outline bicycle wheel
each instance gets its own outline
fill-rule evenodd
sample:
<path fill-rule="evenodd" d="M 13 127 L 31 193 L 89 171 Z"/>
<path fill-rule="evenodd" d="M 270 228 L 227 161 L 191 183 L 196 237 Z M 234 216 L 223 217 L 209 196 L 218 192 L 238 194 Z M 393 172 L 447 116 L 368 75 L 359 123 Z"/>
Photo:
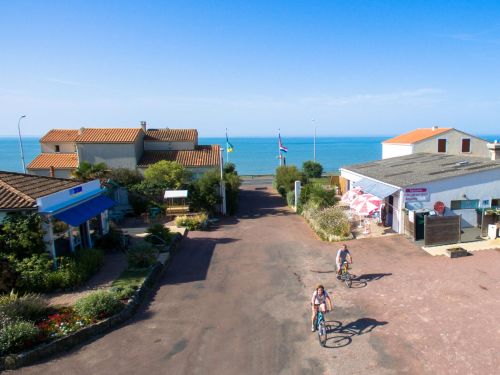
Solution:
<path fill-rule="evenodd" d="M 352 284 L 352 279 L 351 275 L 347 273 L 344 279 L 345 285 L 349 288 L 351 288 Z"/>
<path fill-rule="evenodd" d="M 326 330 L 325 323 L 324 321 L 321 321 L 318 328 L 318 335 L 319 341 L 321 346 L 324 347 L 326 346 L 327 336 L 327 334 Z"/>

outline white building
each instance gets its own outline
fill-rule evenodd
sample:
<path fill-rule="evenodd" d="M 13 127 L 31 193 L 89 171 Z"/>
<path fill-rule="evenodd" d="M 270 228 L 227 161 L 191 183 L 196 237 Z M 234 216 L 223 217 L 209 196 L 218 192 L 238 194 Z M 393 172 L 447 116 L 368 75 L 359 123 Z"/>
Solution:
<path fill-rule="evenodd" d="M 116 203 L 104 195 L 99 180 L 82 183 L 73 180 L 63 179 L 0 171 L 0 225 L 9 213 L 37 213 L 47 219 L 43 221 L 44 239 L 49 253 L 54 257 L 83 248 L 91 248 L 97 238 L 107 233 L 109 229 L 108 216 L 108 210 Z"/>
<path fill-rule="evenodd" d="M 460 155 L 429 153 L 419 153 L 385 159 L 367 163 L 348 166 L 341 168 L 341 177 L 348 180 L 348 189 L 359 185 L 365 193 L 370 193 L 385 200 L 388 210 L 388 222 L 397 233 L 404 234 L 404 227 L 403 212 L 429 212 L 435 209 L 436 203 L 441 202 L 445 206 L 444 215 L 450 216 L 461 215 L 461 228 L 477 226 L 477 218 L 476 209 L 500 206 L 500 143 L 488 144 L 491 152 L 491 159 Z"/>
<path fill-rule="evenodd" d="M 430 128 L 420 128 L 387 140 L 382 142 L 382 159 L 408 155 L 421 152 L 454 155 L 462 155 L 471 156 L 488 157 L 487 141 L 453 128 L 440 128 L 436 126 Z"/>

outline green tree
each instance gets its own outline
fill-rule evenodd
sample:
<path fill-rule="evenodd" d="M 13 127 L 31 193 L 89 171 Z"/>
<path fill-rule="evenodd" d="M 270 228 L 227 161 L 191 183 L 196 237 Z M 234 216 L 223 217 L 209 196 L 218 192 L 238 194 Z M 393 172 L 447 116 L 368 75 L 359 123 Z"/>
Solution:
<path fill-rule="evenodd" d="M 174 190 L 182 188 L 186 183 L 190 175 L 180 163 L 163 160 L 148 167 L 145 172 L 145 177 L 143 181 L 131 187 L 132 191 L 143 195 L 157 204 L 163 204 L 164 190 Z"/>
<path fill-rule="evenodd" d="M 235 174 L 237 175 L 236 167 L 234 163 L 228 162 L 224 165 L 223 172 L 226 174 Z"/>
<path fill-rule="evenodd" d="M 171 189 L 173 190 L 181 188 L 188 178 L 189 174 L 183 166 L 179 162 L 162 160 L 150 166 L 145 170 L 144 177 L 146 182 L 152 185 L 161 186 L 167 189 Z"/>
<path fill-rule="evenodd" d="M 218 170 L 206 171 L 197 181 L 196 179 L 190 186 L 188 196 L 191 210 L 196 211 L 202 210 L 211 213 L 215 213 L 215 205 L 221 202 L 220 193 L 220 184 L 219 186 L 220 176 Z"/>
<path fill-rule="evenodd" d="M 105 163 L 92 164 L 84 160 L 73 172 L 72 170 L 72 176 L 78 180 L 83 181 L 88 181 L 96 179 L 104 178 L 109 171 Z"/>
<path fill-rule="evenodd" d="M 108 174 L 107 177 L 118 184 L 124 187 L 128 187 L 132 186 L 141 182 L 144 178 L 137 170 L 133 170 L 126 168 L 112 168 Z"/>
<path fill-rule="evenodd" d="M 275 179 L 276 187 L 281 194 L 285 197 L 287 192 L 294 190 L 294 185 L 295 181 L 300 181 L 303 183 L 306 181 L 305 176 L 296 168 L 298 167 L 291 165 L 293 166 L 281 166 L 276 169 L 276 174 Z"/>
<path fill-rule="evenodd" d="M 321 164 L 317 162 L 313 161 L 307 161 L 303 163 L 303 167 L 302 168 L 304 175 L 308 178 L 320 178 L 323 172 L 323 168 Z"/>
<path fill-rule="evenodd" d="M 31 256 L 33 254 L 43 253 L 46 249 L 43 239 L 44 233 L 42 229 L 42 217 L 36 213 L 24 214 L 17 213 L 7 215 L 0 227 L 0 248 L 2 252 L 15 255 L 19 259 Z"/>

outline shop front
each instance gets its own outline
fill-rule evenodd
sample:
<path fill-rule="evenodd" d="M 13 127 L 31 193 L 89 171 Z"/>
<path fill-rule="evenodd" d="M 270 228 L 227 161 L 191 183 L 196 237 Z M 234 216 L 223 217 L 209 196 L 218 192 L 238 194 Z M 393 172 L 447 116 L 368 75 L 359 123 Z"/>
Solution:
<path fill-rule="evenodd" d="M 45 219 L 44 224 L 45 240 L 49 250 L 54 258 L 74 252 L 79 249 L 94 247 L 95 239 L 109 232 L 108 210 L 116 203 L 104 195 L 99 180 L 95 180 L 36 199 L 39 212 Z"/>

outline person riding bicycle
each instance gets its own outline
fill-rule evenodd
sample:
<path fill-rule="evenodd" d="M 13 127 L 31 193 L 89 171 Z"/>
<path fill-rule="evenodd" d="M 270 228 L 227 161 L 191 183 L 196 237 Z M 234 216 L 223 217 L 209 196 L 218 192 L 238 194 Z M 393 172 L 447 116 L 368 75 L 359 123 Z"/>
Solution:
<path fill-rule="evenodd" d="M 341 273 L 341 269 L 344 262 L 347 262 L 348 264 L 352 264 L 352 257 L 348 249 L 347 250 L 347 245 L 343 244 L 341 248 L 338 251 L 336 256 L 336 260 L 337 276 L 340 277 Z"/>
<path fill-rule="evenodd" d="M 313 333 L 316 329 L 315 324 L 316 317 L 318 310 L 324 313 L 333 309 L 331 298 L 325 290 L 323 285 L 319 284 L 316 288 L 312 296 L 311 302 L 312 310 L 312 316 L 311 321 L 312 325 L 311 330 Z"/>

